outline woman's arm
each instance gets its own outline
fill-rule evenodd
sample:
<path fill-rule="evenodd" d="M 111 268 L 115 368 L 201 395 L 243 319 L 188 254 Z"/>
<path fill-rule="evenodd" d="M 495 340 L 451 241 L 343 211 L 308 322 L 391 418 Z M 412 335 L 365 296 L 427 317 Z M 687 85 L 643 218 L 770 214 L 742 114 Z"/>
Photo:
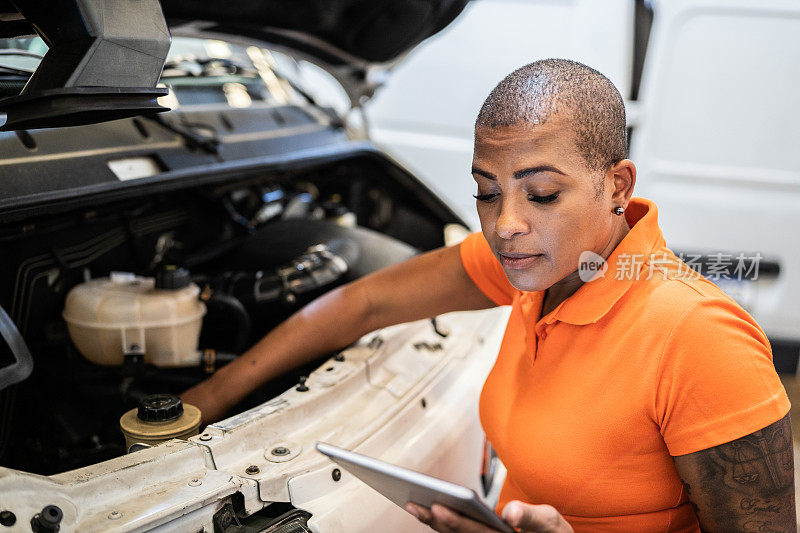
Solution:
<path fill-rule="evenodd" d="M 693 453 L 674 457 L 674 461 L 690 500 L 693 504 L 703 531 L 714 532 L 742 531 L 765 532 L 796 532 L 796 522 L 792 432 L 788 413 L 784 418 L 740 439 Z"/>
<path fill-rule="evenodd" d="M 343 348 L 370 331 L 391 325 L 434 316 L 451 311 L 482 309 L 496 305 L 472 283 L 462 265 L 458 246 L 435 250 L 379 271 L 330 292 L 313 301 L 277 327 L 249 350 L 205 381 L 181 394 L 183 401 L 199 407 L 205 424 L 220 419 L 226 412 L 263 383 L 321 355 Z"/>

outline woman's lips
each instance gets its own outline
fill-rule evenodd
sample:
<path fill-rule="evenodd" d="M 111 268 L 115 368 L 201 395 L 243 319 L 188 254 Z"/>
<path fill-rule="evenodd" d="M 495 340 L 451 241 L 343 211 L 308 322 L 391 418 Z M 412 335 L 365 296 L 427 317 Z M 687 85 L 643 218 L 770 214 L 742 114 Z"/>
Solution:
<path fill-rule="evenodd" d="M 529 254 L 509 252 L 499 252 L 498 255 L 501 265 L 505 268 L 513 270 L 519 270 L 526 269 L 531 267 L 544 257 L 544 254 Z"/>

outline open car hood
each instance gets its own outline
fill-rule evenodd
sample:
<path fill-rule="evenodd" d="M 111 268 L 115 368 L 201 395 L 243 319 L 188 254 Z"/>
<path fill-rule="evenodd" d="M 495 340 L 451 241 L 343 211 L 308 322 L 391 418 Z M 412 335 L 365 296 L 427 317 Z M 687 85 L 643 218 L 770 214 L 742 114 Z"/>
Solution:
<path fill-rule="evenodd" d="M 391 62 L 449 24 L 464 8 L 468 0 L 303 0 L 241 0 L 235 3 L 211 2 L 204 0 L 161 0 L 164 13 L 170 26 L 193 21 L 198 28 L 223 34 L 253 38 L 276 44 L 282 44 L 315 57 L 330 65 L 359 65 Z"/>
<path fill-rule="evenodd" d="M 388 67 L 410 49 L 448 25 L 464 8 L 468 0 L 270 0 L 241 0 L 232 4 L 198 0 L 63 0 L 53 4 L 36 0 L 0 0 L 0 37 L 15 37 L 37 33 L 51 47 L 19 96 L 0 100 L 0 112 L 6 112 L 7 120 L 2 129 L 21 129 L 78 125 L 165 111 L 155 100 L 165 92 L 156 87 L 169 47 L 170 32 L 186 36 L 219 36 L 253 40 L 288 49 L 324 67 L 341 82 L 355 106 L 372 96 L 382 77 L 368 75 L 372 66 Z"/>
<path fill-rule="evenodd" d="M 385 63 L 395 60 L 424 40 L 440 31 L 462 12 L 469 0 L 302 0 L 241 0 L 231 3 L 202 0 L 160 0 L 164 15 L 170 27 L 180 26 L 229 35 L 246 37 L 289 46 L 331 65 Z M 19 6 L 25 1 L 0 0 L 0 38 L 33 34 L 36 22 L 21 19 Z M 61 20 L 67 24 L 80 24 L 81 20 L 76 17 L 70 20 Z M 76 0 L 66 0 L 62 3 L 77 4 Z M 115 7 L 110 0 L 106 9 Z"/>
<path fill-rule="evenodd" d="M 243 0 L 234 4 L 216 3 L 205 0 L 160 0 L 167 22 L 175 35 L 200 37 L 218 35 L 222 38 L 241 37 L 261 41 L 273 47 L 280 47 L 297 57 L 308 60 L 324 68 L 340 82 L 350 99 L 352 107 L 359 106 L 369 99 L 386 79 L 384 73 L 407 52 L 451 23 L 465 8 L 469 0 L 303 0 Z"/>

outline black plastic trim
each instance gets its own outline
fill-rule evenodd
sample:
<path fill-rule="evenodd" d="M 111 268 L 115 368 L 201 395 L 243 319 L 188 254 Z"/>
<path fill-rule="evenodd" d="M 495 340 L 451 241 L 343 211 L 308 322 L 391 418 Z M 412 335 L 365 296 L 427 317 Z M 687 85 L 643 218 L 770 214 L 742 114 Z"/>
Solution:
<path fill-rule="evenodd" d="M 382 161 L 396 170 L 394 178 L 409 191 L 413 192 L 420 203 L 434 212 L 444 221 L 467 225 L 460 217 L 425 185 L 371 143 L 366 141 L 356 141 L 287 153 L 230 161 L 220 162 L 165 172 L 155 176 L 123 182 L 105 182 L 64 191 L 56 191 L 0 200 L 0 222 L 14 221 L 49 212 L 63 212 L 74 208 L 199 186 L 206 184 L 219 184 L 239 180 L 246 174 L 268 171 L 277 172 L 309 169 L 340 161 L 361 157 Z"/>
<path fill-rule="evenodd" d="M 800 341 L 796 340 L 778 339 L 769 338 L 772 349 L 773 357 L 773 363 L 778 373 L 792 374 L 796 374 L 798 367 L 798 361 L 800 358 Z"/>
<path fill-rule="evenodd" d="M 641 82 L 654 15 L 651 0 L 636 0 L 634 10 L 634 25 L 633 60 L 630 100 L 634 101 L 638 99 Z"/>

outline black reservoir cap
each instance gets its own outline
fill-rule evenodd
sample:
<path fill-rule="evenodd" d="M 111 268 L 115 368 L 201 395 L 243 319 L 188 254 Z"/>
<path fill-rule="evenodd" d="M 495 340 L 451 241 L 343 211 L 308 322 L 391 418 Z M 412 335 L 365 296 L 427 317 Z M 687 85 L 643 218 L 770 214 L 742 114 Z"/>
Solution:
<path fill-rule="evenodd" d="M 148 422 L 161 422 L 173 420 L 178 418 L 183 414 L 184 410 L 182 402 L 178 396 L 171 394 L 154 394 L 144 397 L 139 403 L 137 416 L 140 420 Z"/>

